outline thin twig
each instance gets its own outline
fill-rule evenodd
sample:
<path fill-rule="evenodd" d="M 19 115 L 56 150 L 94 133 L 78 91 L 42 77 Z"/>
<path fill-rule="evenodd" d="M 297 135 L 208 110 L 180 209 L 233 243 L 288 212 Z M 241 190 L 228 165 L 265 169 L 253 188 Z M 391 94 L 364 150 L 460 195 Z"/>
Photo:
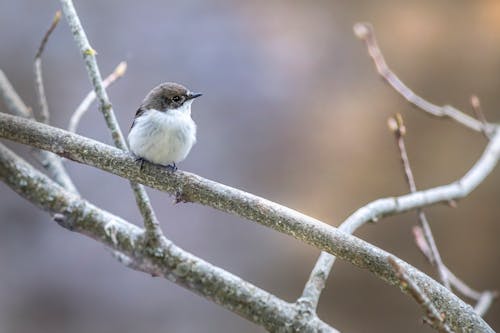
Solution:
<path fill-rule="evenodd" d="M 73 114 L 70 120 L 68 128 L 70 132 L 76 132 L 80 121 L 82 117 L 88 110 L 90 106 L 96 98 L 95 90 L 91 90 L 87 95 L 82 101 Z M 106 88 L 125 74 L 127 67 L 127 63 L 122 60 L 114 70 L 103 82 L 104 89 Z"/>
<path fill-rule="evenodd" d="M 195 202 L 224 212 L 231 213 L 283 233 L 314 246 L 319 249 L 338 256 L 358 267 L 368 270 L 388 284 L 397 285 L 398 281 L 387 261 L 388 253 L 373 245 L 316 219 L 268 200 L 223 184 L 206 179 L 197 175 L 179 170 L 173 173 L 163 167 L 146 162 L 141 171 L 132 154 L 91 139 L 80 136 L 61 129 L 34 122 L 21 118 L 0 113 L 0 137 L 39 148 L 46 149 L 66 157 L 67 159 L 93 166 L 119 176 L 174 195 L 181 192 L 183 199 L 189 202 Z M 394 214 L 464 196 L 474 189 L 494 167 L 500 155 L 500 131 L 492 139 L 476 164 L 461 180 L 460 184 L 454 183 L 394 198 L 380 199 L 377 203 L 382 205 L 380 212 L 385 209 Z M 455 328 L 465 323 L 478 331 L 493 332 L 489 326 L 466 304 L 443 286 L 407 263 L 404 263 L 404 268 L 419 285 L 424 288 L 437 307 L 448 314 L 448 322 Z M 343 230 L 347 230 L 366 217 L 365 213 L 355 216 L 356 221 L 346 224 Z M 367 213 L 378 213 L 370 210 Z"/>
<path fill-rule="evenodd" d="M 499 153 L 485 153 L 482 157 L 466 175 L 452 184 L 439 187 L 429 190 L 394 198 L 384 198 L 373 201 L 355 211 L 338 228 L 344 232 L 353 233 L 360 227 L 370 221 L 376 221 L 385 216 L 406 211 L 408 207 L 417 208 L 439 202 L 447 202 L 452 205 L 455 200 L 466 196 L 483 181 L 486 176 L 493 170 L 492 156 Z M 354 26 L 354 33 L 364 41 L 380 75 L 399 93 L 409 101 L 426 112 L 439 117 L 447 116 L 467 127 L 479 132 L 484 129 L 483 123 L 450 106 L 439 107 L 427 101 L 414 93 L 389 69 L 377 44 L 373 30 L 369 23 L 359 23 Z M 335 257 L 322 251 L 315 265 L 305 286 L 300 300 L 312 305 L 310 310 L 315 310 L 322 292 L 335 261 Z M 488 133 L 500 140 L 500 135 L 496 134 L 499 126 L 492 124 L 488 124 Z M 452 185 L 457 187 L 453 195 L 447 191 Z M 451 195 L 442 195 L 446 192 Z M 490 142 L 489 147 L 493 147 Z"/>
<path fill-rule="evenodd" d="M 475 307 L 474 306 L 474 310 L 479 316 L 484 316 L 492 304 L 495 299 L 498 298 L 498 292 L 494 291 L 486 291 L 481 294 L 481 295 Z"/>
<path fill-rule="evenodd" d="M 488 125 L 486 129 L 481 122 L 453 107 L 446 105 L 441 107 L 431 103 L 416 94 L 397 77 L 390 69 L 387 64 L 379 47 L 371 24 L 367 23 L 357 23 L 354 27 L 354 31 L 356 36 L 365 42 L 368 52 L 374 63 L 378 72 L 385 81 L 390 85 L 409 102 L 424 111 L 434 116 L 441 117 L 448 117 L 469 128 L 478 132 L 485 130 L 489 133 L 494 129 L 494 125 Z"/>
<path fill-rule="evenodd" d="M 431 251 L 428 244 L 425 239 L 422 228 L 418 225 L 416 225 L 412 227 L 412 231 L 414 238 L 415 243 L 417 247 L 428 261 L 432 264 L 433 259 Z"/>
<path fill-rule="evenodd" d="M 389 118 L 388 122 L 390 130 L 394 133 L 397 145 L 399 149 L 401 161 L 402 161 L 405 177 L 411 193 L 417 192 L 416 184 L 409 160 L 404 140 L 404 136 L 406 133 L 406 128 L 404 124 L 402 115 L 398 113 L 395 118 Z M 438 249 L 425 213 L 422 209 L 417 209 L 417 215 L 426 241 L 429 247 L 432 260 L 431 263 L 436 266 L 442 283 L 446 288 L 450 289 L 449 279 L 445 269 Z"/>
<path fill-rule="evenodd" d="M 50 177 L 56 181 L 60 185 L 64 187 L 68 190 L 74 193 L 78 193 L 76 187 L 67 172 L 60 157 L 52 153 L 42 150 L 36 149 L 32 151 L 34 156 L 47 171 Z M 12 86 L 8 79 L 0 69 L 0 95 L 10 113 L 22 117 L 31 119 L 35 119 L 33 112 L 25 104 Z"/>
<path fill-rule="evenodd" d="M 497 296 L 497 292 L 486 290 L 481 292 L 473 289 L 459 278 L 444 264 L 443 267 L 449 279 L 451 286 L 463 295 L 477 302 L 475 308 L 476 313 L 482 316 L 486 313 L 494 300 Z M 427 260 L 432 263 L 432 254 L 424 236 L 424 232 L 420 226 L 414 226 L 412 231 L 414 236 L 415 242 L 417 246 Z"/>
<path fill-rule="evenodd" d="M 21 117 L 35 119 L 32 111 L 24 102 L 17 93 L 6 76 L 3 71 L 0 70 L 0 94 L 5 105 L 9 112 L 14 115 Z"/>
<path fill-rule="evenodd" d="M 40 109 L 40 113 L 39 120 L 44 123 L 49 123 L 49 110 L 46 96 L 43 82 L 42 71 L 42 66 L 41 57 L 43 53 L 45 47 L 51 34 L 59 23 L 61 16 L 61 12 L 57 11 L 49 28 L 46 32 L 36 53 L 34 61 L 34 70 L 35 86 Z"/>
<path fill-rule="evenodd" d="M 483 135 L 488 139 L 490 139 L 492 133 L 488 133 L 487 129 L 488 127 L 488 123 L 484 114 L 482 110 L 479 98 L 475 95 L 471 95 L 470 102 L 474 113 L 476 117 L 482 124 L 483 125 L 482 130 Z"/>
<path fill-rule="evenodd" d="M 48 30 L 43 37 L 35 56 L 34 63 L 34 71 L 35 89 L 40 110 L 39 111 L 39 117 L 38 121 L 48 124 L 50 119 L 50 116 L 47 99 L 43 82 L 42 69 L 42 62 L 41 58 L 46 45 L 52 33 L 55 29 L 59 22 L 61 17 L 61 11 L 57 11 Z M 58 156 L 44 151 L 34 150 L 33 153 L 37 159 L 53 178 L 68 189 L 77 194 L 77 190 L 71 179 L 67 173 L 62 163 L 62 161 Z M 35 118 L 33 113 L 29 112 L 32 117 Z"/>
<path fill-rule="evenodd" d="M 393 268 L 397 276 L 400 280 L 400 285 L 402 289 L 406 289 L 419 305 L 423 308 L 426 313 L 427 317 L 430 321 L 431 325 L 437 328 L 440 332 L 451 333 L 453 332 L 448 325 L 443 321 L 446 319 L 436 308 L 432 302 L 422 289 L 419 287 L 407 273 L 403 267 L 398 263 L 394 257 L 390 256 L 388 259 L 388 261 Z"/>
<path fill-rule="evenodd" d="M 118 123 L 108 96 L 103 83 L 96 59 L 96 52 L 91 46 L 81 23 L 75 8 L 71 0 L 60 0 L 66 20 L 71 29 L 73 35 L 77 45 L 85 61 L 87 71 L 97 97 L 99 100 L 100 109 L 104 116 L 107 126 L 111 132 L 115 145 L 119 148 L 126 151 L 128 150 L 126 142 Z M 155 214 L 147 194 L 143 186 L 138 184 L 130 183 L 134 192 L 136 201 L 144 221 L 147 238 L 154 244 L 161 240 L 163 234 L 158 220 Z"/>

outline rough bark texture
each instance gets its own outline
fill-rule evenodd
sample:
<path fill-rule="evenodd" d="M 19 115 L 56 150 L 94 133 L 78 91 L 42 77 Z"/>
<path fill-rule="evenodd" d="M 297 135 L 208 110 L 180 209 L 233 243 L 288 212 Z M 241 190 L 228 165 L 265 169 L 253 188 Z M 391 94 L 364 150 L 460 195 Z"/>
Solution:
<path fill-rule="evenodd" d="M 173 194 L 185 201 L 197 202 L 223 211 L 235 214 L 282 232 L 350 262 L 358 267 L 367 269 L 383 280 L 398 287 L 400 282 L 388 261 L 388 253 L 366 242 L 319 221 L 288 208 L 250 194 L 203 178 L 189 173 L 180 171 L 173 173 L 166 169 L 147 163 L 141 172 L 140 166 L 129 153 L 81 136 L 75 135 L 63 130 L 9 115 L 0 115 L 0 136 L 22 143 L 48 150 L 72 160 L 90 165 L 142 184 Z M 398 258 L 397 262 L 429 297 L 439 312 L 445 313 L 447 324 L 457 332 L 494 332 L 491 328 L 466 304 L 437 282 Z M 460 182 L 395 198 L 381 199 L 354 214 L 357 220 L 371 219 L 389 213 L 396 213 L 442 201 L 449 200 L 449 193 L 460 195 L 470 192 L 484 177 L 473 168 Z M 500 152 L 500 134 L 496 133 L 480 160 L 493 169 Z"/>
<path fill-rule="evenodd" d="M 318 319 L 315 314 L 308 315 L 301 313 L 297 307 L 241 279 L 190 254 L 166 240 L 158 247 L 152 248 L 147 243 L 142 229 L 112 214 L 102 210 L 76 195 L 68 192 L 0 144 L 0 179 L 22 196 L 42 209 L 54 214 L 55 222 L 72 231 L 78 232 L 96 240 L 125 255 L 134 263 L 134 268 L 156 276 L 161 276 L 203 296 L 228 309 L 264 327 L 270 331 L 281 332 L 338 332 Z"/>

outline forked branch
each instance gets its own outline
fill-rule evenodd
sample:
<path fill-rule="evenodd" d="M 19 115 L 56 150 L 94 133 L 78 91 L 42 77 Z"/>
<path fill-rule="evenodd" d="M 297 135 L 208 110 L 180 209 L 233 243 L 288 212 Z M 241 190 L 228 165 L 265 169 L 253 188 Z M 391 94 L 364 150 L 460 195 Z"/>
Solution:
<path fill-rule="evenodd" d="M 483 123 L 453 107 L 448 105 L 442 106 L 438 106 L 429 102 L 423 98 L 416 94 L 397 77 L 388 66 L 379 47 L 371 24 L 367 23 L 359 23 L 354 26 L 354 32 L 356 36 L 365 42 L 368 52 L 374 63 L 379 74 L 394 90 L 400 94 L 409 102 L 418 108 L 436 117 L 448 117 L 465 126 L 475 131 L 480 132 L 485 131 L 489 133 L 496 130 L 496 125 L 489 124 L 485 127 Z"/>
<path fill-rule="evenodd" d="M 80 121 L 83 116 L 89 109 L 91 104 L 95 101 L 96 97 L 95 91 L 92 89 L 82 101 L 74 112 L 71 118 L 67 129 L 71 132 L 76 132 Z M 124 75 L 126 71 L 127 67 L 127 63 L 122 60 L 114 70 L 103 82 L 104 89 L 106 88 Z"/>
<path fill-rule="evenodd" d="M 73 182 L 69 176 L 60 158 L 52 153 L 42 150 L 34 149 L 33 154 L 34 156 L 47 171 L 51 178 L 55 180 L 59 184 L 68 190 L 74 193 L 78 192 Z M 0 72 L 0 94 L 9 112 L 15 115 L 31 119 L 35 119 L 34 115 L 31 109 L 27 107 L 15 90 L 1 69 Z"/>
<path fill-rule="evenodd" d="M 91 47 L 72 1 L 70 0 L 60 0 L 66 20 L 70 27 L 76 42 L 85 61 L 87 71 L 97 97 L 99 101 L 100 109 L 104 116 L 107 125 L 112 135 L 115 145 L 119 148 L 126 151 L 128 150 L 127 144 L 120 128 L 107 93 L 104 86 L 96 58 L 96 51 Z M 163 234 L 161 230 L 160 224 L 156 216 L 146 191 L 142 185 L 132 182 L 131 186 L 135 195 L 136 201 L 144 221 L 147 237 L 153 245 L 162 239 Z"/>
<path fill-rule="evenodd" d="M 394 257 L 389 257 L 388 261 L 394 269 L 398 278 L 400 279 L 400 287 L 409 291 L 409 293 L 415 300 L 424 310 L 427 316 L 427 319 L 431 325 L 437 328 L 439 332 L 448 333 L 454 333 L 445 322 L 442 314 L 436 309 L 432 302 L 422 289 L 409 277 L 404 268 L 399 265 L 397 261 Z"/>
<path fill-rule="evenodd" d="M 160 276 L 178 284 L 271 331 L 282 332 L 296 332 L 300 331 L 334 333 L 339 332 L 323 322 L 315 314 L 305 317 L 300 316 L 296 307 L 222 269 L 214 266 L 178 247 L 165 239 L 159 243 L 157 248 L 152 249 L 142 230 L 135 225 L 97 207 L 85 200 L 63 189 L 1 144 L 0 145 L 0 179 L 20 195 L 44 210 L 56 216 L 55 221 L 64 227 L 87 236 L 107 246 L 118 254 L 114 256 L 129 267 L 156 276 Z"/>
<path fill-rule="evenodd" d="M 361 268 L 365 268 L 383 280 L 393 285 L 399 285 L 399 280 L 386 260 L 390 254 L 368 243 L 308 216 L 270 201 L 228 186 L 179 170 L 174 173 L 162 167 L 146 163 L 142 170 L 131 154 L 90 139 L 59 129 L 5 114 L 0 114 L 0 137 L 52 151 L 74 161 L 87 164 L 128 179 L 174 195 L 180 191 L 186 201 L 195 202 L 254 221 L 303 241 L 327 252 L 338 256 Z M 400 263 L 412 279 L 421 286 L 425 286 L 426 291 L 440 312 L 446 313 L 447 323 L 454 328 L 471 327 L 479 331 L 492 332 L 491 328 L 470 308 L 454 295 L 438 283 L 410 265 L 401 261 Z M 385 199 L 389 204 L 384 207 L 400 212 L 449 199 L 450 194 L 455 195 L 471 190 L 470 186 L 475 183 L 474 171 L 470 171 L 463 179 L 462 185 L 452 184 L 395 198 Z M 500 133 L 496 133 L 492 140 L 478 163 L 480 165 L 487 160 L 494 165 L 500 153 Z"/>
<path fill-rule="evenodd" d="M 171 172 L 147 162 L 142 170 L 127 149 L 123 135 L 118 125 L 97 66 L 95 52 L 89 43 L 71 0 L 60 0 L 66 17 L 83 57 L 102 112 L 118 149 L 47 125 L 0 113 L 0 137 L 49 151 L 77 162 L 90 165 L 130 180 L 144 219 L 145 231 L 94 206 L 85 200 L 63 189 L 0 144 L 0 179 L 25 198 L 55 215 L 54 220 L 62 226 L 86 235 L 110 247 L 116 258 L 131 268 L 169 279 L 263 326 L 270 331 L 297 332 L 337 332 L 333 328 L 322 322 L 315 313 L 318 299 L 336 255 L 357 266 L 368 270 L 391 285 L 400 286 L 403 278 L 414 284 L 414 289 L 402 288 L 411 295 L 414 290 L 424 289 L 429 301 L 424 304 L 445 317 L 433 323 L 437 327 L 450 327 L 457 331 L 494 332 L 480 316 L 448 290 L 426 275 L 403 261 L 396 259 L 397 269 L 390 263 L 392 255 L 349 234 L 368 221 L 390 214 L 394 214 L 465 196 L 482 182 L 495 166 L 500 156 L 500 133 L 494 125 L 488 124 L 487 131 L 492 137 L 482 156 L 467 174 L 455 183 L 409 194 L 400 197 L 380 199 L 358 210 L 337 229 L 315 219 L 270 201 L 225 185 L 183 171 Z M 324 251 L 307 285 L 302 298 L 296 303 L 288 303 L 219 268 L 213 266 L 179 248 L 163 236 L 144 189 L 143 184 L 174 195 L 181 193 L 183 200 L 195 202 L 254 221 L 312 245 Z M 439 108 L 408 93 L 408 89 L 387 68 L 380 53 L 377 57 L 381 74 L 396 85 L 407 99 L 416 105 L 429 108 L 428 112 L 438 116 L 448 116 L 476 130 L 480 126 L 485 130 L 485 125 L 450 107 Z M 7 94 L 7 105 L 17 111 L 21 108 L 15 97 Z M 375 45 L 373 34 L 357 31 L 365 38 L 372 36 L 371 46 Z"/>
<path fill-rule="evenodd" d="M 372 26 L 368 23 L 359 23 L 354 26 L 355 35 L 365 42 L 368 52 L 374 63 L 378 72 L 391 87 L 408 101 L 425 112 L 438 117 L 448 117 L 469 128 L 478 132 L 484 132 L 491 140 L 482 156 L 468 172 L 462 178 L 451 184 L 392 198 L 385 198 L 376 200 L 358 209 L 341 224 L 338 229 L 351 234 L 370 221 L 377 221 L 384 216 L 401 213 L 410 209 L 418 209 L 439 202 L 447 202 L 465 197 L 472 191 L 489 175 L 496 165 L 500 152 L 500 138 L 498 125 L 486 123 L 477 120 L 451 106 L 440 107 L 429 102 L 417 95 L 398 78 L 389 68 L 377 43 Z M 316 309 L 322 291 L 335 261 L 335 257 L 323 251 L 317 261 L 304 288 L 300 301 L 310 304 L 311 310 Z"/>
<path fill-rule="evenodd" d="M 404 137 L 406 134 L 406 128 L 403 121 L 403 117 L 398 113 L 395 118 L 390 118 L 388 123 L 390 130 L 394 133 L 404 171 L 405 177 L 411 193 L 417 192 L 416 182 L 412 171 L 407 152 Z M 442 283 L 446 288 L 450 289 L 450 284 L 448 275 L 446 271 L 429 224 L 426 215 L 421 208 L 417 210 L 417 214 L 423 233 L 424 239 L 427 244 L 429 249 L 428 253 L 431 259 L 431 263 L 436 266 Z"/>

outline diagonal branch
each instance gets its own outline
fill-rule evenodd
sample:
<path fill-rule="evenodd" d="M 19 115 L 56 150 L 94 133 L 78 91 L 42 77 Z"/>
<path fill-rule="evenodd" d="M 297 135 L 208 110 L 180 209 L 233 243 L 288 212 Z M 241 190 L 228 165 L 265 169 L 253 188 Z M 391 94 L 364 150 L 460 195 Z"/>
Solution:
<path fill-rule="evenodd" d="M 477 119 L 481 122 L 483 127 L 482 128 L 483 135 L 488 139 L 490 139 L 490 132 L 489 134 L 487 130 L 488 128 L 488 123 L 484 114 L 482 110 L 479 98 L 475 95 L 472 95 L 470 99 L 470 103 L 472 107 L 474 113 Z"/>
<path fill-rule="evenodd" d="M 57 11 L 51 24 L 51 25 L 45 34 L 43 38 L 35 56 L 34 64 L 34 68 L 35 86 L 37 94 L 40 110 L 40 117 L 39 121 L 49 124 L 49 110 L 42 77 L 42 66 L 41 57 L 43 53 L 45 47 L 51 34 L 59 23 L 61 15 L 61 11 Z"/>
<path fill-rule="evenodd" d="M 498 293 L 496 291 L 486 290 L 481 292 L 475 290 L 470 287 L 453 273 L 447 266 L 443 264 L 443 268 L 449 279 L 450 284 L 459 292 L 463 295 L 478 302 L 474 308 L 474 309 L 479 315 L 484 316 L 492 304 L 494 300 L 498 297 Z M 420 226 L 414 226 L 413 232 L 416 245 L 426 258 L 428 261 L 432 263 L 433 258 L 428 244 L 424 236 L 424 232 Z"/>
<path fill-rule="evenodd" d="M 122 133 L 103 83 L 96 59 L 96 51 L 91 47 L 85 32 L 77 14 L 76 10 L 71 0 L 60 0 L 66 20 L 70 27 L 75 40 L 83 56 L 88 74 L 96 95 L 99 101 L 100 109 L 104 116 L 107 125 L 112 135 L 115 145 L 121 149 L 127 151 L 128 149 L 125 139 Z M 145 189 L 140 184 L 130 183 L 134 192 L 137 204 L 143 217 L 147 236 L 152 243 L 157 243 L 162 237 L 162 231 L 158 220 L 155 214 Z"/>
<path fill-rule="evenodd" d="M 379 74 L 394 90 L 400 94 L 409 102 L 424 111 L 436 117 L 448 117 L 465 126 L 475 131 L 480 132 L 485 131 L 489 133 L 495 130 L 495 125 L 488 125 L 485 127 L 482 122 L 449 105 L 442 106 L 438 106 L 429 102 L 416 94 L 397 77 L 390 69 L 387 64 L 379 47 L 371 24 L 367 23 L 357 23 L 354 27 L 354 32 L 356 36 L 365 42 L 368 52 L 374 63 Z"/>
<path fill-rule="evenodd" d="M 75 161 L 97 167 L 111 173 L 174 195 L 180 193 L 185 201 L 196 202 L 226 212 L 238 215 L 296 238 L 343 259 L 361 268 L 367 269 L 378 277 L 392 285 L 399 285 L 399 280 L 386 260 L 390 254 L 368 243 L 313 218 L 270 201 L 187 172 L 180 171 L 173 173 L 160 166 L 146 163 L 142 171 L 131 154 L 98 142 L 60 129 L 8 115 L 0 114 L 0 137 L 48 150 Z M 500 154 L 500 133 L 496 133 L 478 162 L 459 182 L 394 198 L 379 199 L 382 204 L 375 217 L 386 209 L 386 213 L 396 213 L 464 196 L 476 187 L 494 167 Z M 447 323 L 454 328 L 469 327 L 482 332 L 492 332 L 491 328 L 466 304 L 438 283 L 410 265 L 401 261 L 401 265 L 413 280 L 426 291 L 440 312 L 446 313 Z M 354 224 L 373 213 L 370 209 L 365 208 L 357 215 L 353 216 Z"/>
<path fill-rule="evenodd" d="M 404 139 L 404 135 L 406 134 L 406 128 L 403 122 L 402 116 L 398 113 L 395 118 L 390 118 L 388 123 L 390 129 L 394 134 L 399 151 L 407 183 L 411 193 L 417 192 L 416 182 L 412 171 L 408 156 Z M 431 262 L 437 268 L 441 281 L 446 288 L 450 289 L 450 285 L 449 278 L 438 249 L 425 213 L 422 209 L 417 209 L 417 214 L 423 233 L 425 241 L 428 245 Z"/>
<path fill-rule="evenodd" d="M 483 181 L 496 165 L 498 158 L 498 152 L 495 146 L 499 144 L 490 142 L 482 157 L 466 175 L 459 180 L 451 184 L 395 198 L 385 198 L 376 200 L 360 208 L 345 220 L 338 228 L 344 232 L 352 233 L 369 221 L 376 221 L 384 216 L 437 203 L 465 197 Z M 388 67 L 377 43 L 372 26 L 368 23 L 359 23 L 354 26 L 354 31 L 357 37 L 365 41 L 369 54 L 374 62 L 377 70 L 387 83 L 408 101 L 429 114 L 439 117 L 448 117 L 469 128 L 478 132 L 485 132 L 490 137 L 494 136 L 498 139 L 498 125 L 485 124 L 467 115 L 451 106 L 440 107 L 429 102 L 417 95 L 398 78 Z M 299 300 L 308 303 L 314 311 L 319 301 L 320 296 L 335 261 L 335 257 L 323 252 L 319 257 L 304 288 L 303 294 Z"/>
<path fill-rule="evenodd" d="M 70 230 L 83 234 L 107 246 L 117 253 L 117 259 L 134 269 L 165 278 L 182 286 L 271 331 L 288 332 L 306 331 L 313 332 L 338 333 L 338 331 L 324 323 L 314 314 L 307 317 L 301 317 L 295 305 L 284 301 L 252 284 L 189 253 L 165 239 L 156 249 L 152 250 L 143 234 L 143 230 L 130 223 L 95 206 L 83 199 L 64 190 L 13 153 L 0 143 L 0 179 L 22 196 L 34 204 L 56 216 L 56 222 Z"/>
<path fill-rule="evenodd" d="M 394 257 L 389 257 L 388 261 L 391 265 L 395 271 L 400 281 L 401 288 L 408 290 L 410 294 L 423 309 L 426 313 L 431 325 L 437 328 L 439 332 L 449 333 L 453 333 L 446 323 L 445 324 L 444 319 L 437 309 L 434 306 L 429 298 L 425 293 L 406 273 L 403 267 L 401 267 Z"/>
<path fill-rule="evenodd" d="M 74 193 L 78 193 L 76 187 L 67 172 L 60 158 L 53 153 L 42 150 L 34 149 L 33 154 L 34 156 L 47 171 L 50 177 L 56 181 L 59 184 L 68 190 Z M 0 69 L 0 96 L 3 100 L 9 112 L 15 115 L 26 118 L 35 119 L 33 112 L 27 107 L 12 86 L 7 78 Z"/>
<path fill-rule="evenodd" d="M 76 132 L 80 121 L 83 116 L 88 110 L 90 106 L 94 101 L 96 97 L 95 91 L 91 90 L 87 95 L 82 101 L 72 115 L 69 123 L 68 130 L 71 132 Z M 127 64 L 125 61 L 121 61 L 115 69 L 103 82 L 104 89 L 106 88 L 125 74 L 127 68 Z"/>

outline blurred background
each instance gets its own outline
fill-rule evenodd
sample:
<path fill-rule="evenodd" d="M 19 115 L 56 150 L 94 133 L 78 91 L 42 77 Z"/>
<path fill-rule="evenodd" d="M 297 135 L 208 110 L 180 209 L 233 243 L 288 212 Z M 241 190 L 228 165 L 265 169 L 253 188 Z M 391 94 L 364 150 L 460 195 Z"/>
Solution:
<path fill-rule="evenodd" d="M 109 1 L 76 1 L 76 6 L 105 77 L 124 59 L 129 67 L 125 77 L 108 90 L 123 131 L 127 131 L 137 107 L 148 91 L 162 81 L 177 81 L 205 94 L 193 105 L 193 116 L 198 125 L 198 143 L 180 168 L 279 202 L 336 226 L 359 206 L 380 197 L 407 193 L 395 142 L 385 123 L 388 117 L 399 111 L 404 115 L 408 129 L 407 146 L 419 189 L 448 183 L 463 175 L 480 155 L 487 141 L 480 135 L 450 121 L 434 119 L 409 106 L 378 77 L 362 43 L 353 36 L 352 25 L 359 21 L 372 21 L 389 66 L 417 93 L 437 104 L 451 104 L 470 113 L 469 96 L 474 93 L 480 97 L 487 119 L 498 122 L 500 114 L 500 43 L 500 1 L 251 1 Z M 101 244 L 59 227 L 45 214 L 0 183 L 0 332 L 264 332 L 261 328 L 169 282 L 127 269 L 113 259 Z M 148 190 L 166 234 L 181 247 L 291 302 L 299 295 L 320 251 L 289 237 L 247 221 L 195 204 L 174 205 L 167 194 Z M 441 205 L 426 210 L 444 261 L 459 276 L 476 289 L 499 289 L 500 172 L 496 169 L 481 186 L 454 209 Z M 343 332 L 432 332 L 421 321 L 422 311 L 412 300 L 367 272 L 338 260 L 319 305 L 320 317 Z M 33 56 L 59 5 L 58 1 L 0 0 L 0 66 L 27 104 L 36 108 L 32 69 Z M 64 19 L 51 37 L 43 57 L 44 78 L 53 124 L 65 128 L 73 111 L 91 88 L 80 56 Z M 127 181 L 89 167 L 68 162 L 67 167 L 82 195 L 93 203 L 138 224 L 142 223 Z M 414 245 L 410 228 L 417 223 L 414 211 L 363 227 L 357 235 L 419 267 L 432 276 L 437 276 Z M 111 144 L 111 137 L 95 105 L 81 122 L 79 133 Z M 500 329 L 500 306 L 497 302 L 484 317 L 494 329 Z M 17 152 L 29 157 L 27 148 L 9 143 Z"/>

